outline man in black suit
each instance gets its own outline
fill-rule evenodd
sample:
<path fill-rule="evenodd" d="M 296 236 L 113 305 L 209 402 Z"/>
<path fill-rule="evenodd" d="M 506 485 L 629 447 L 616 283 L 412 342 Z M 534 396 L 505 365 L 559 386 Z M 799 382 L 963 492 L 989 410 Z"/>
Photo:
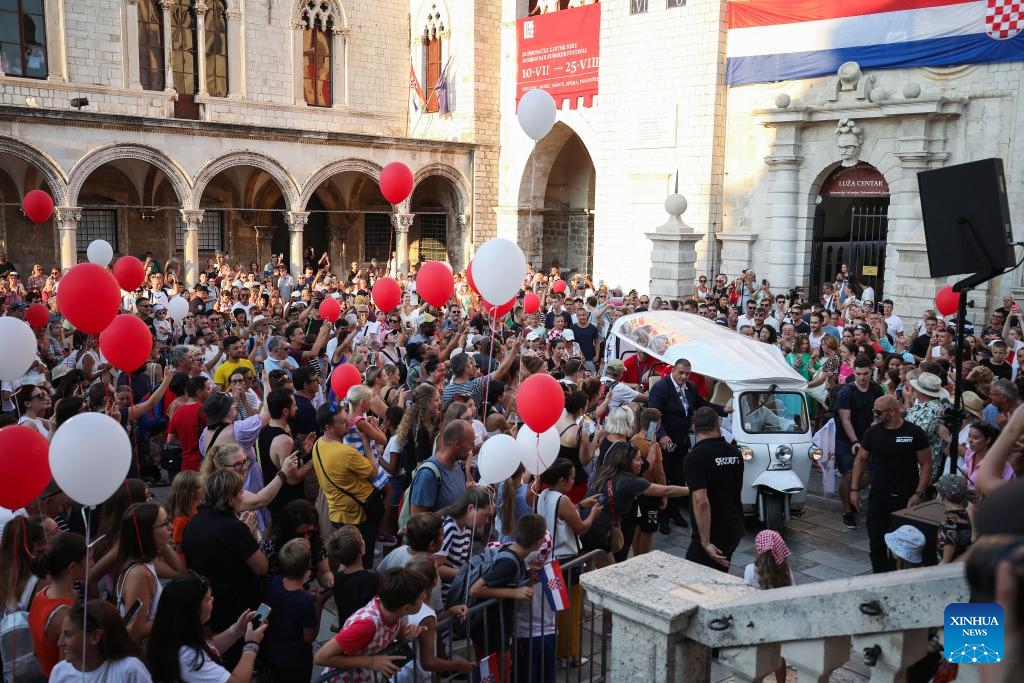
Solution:
<path fill-rule="evenodd" d="M 658 434 L 663 453 L 663 460 L 667 483 L 678 485 L 685 485 L 683 461 L 690 448 L 690 434 L 693 414 L 700 407 L 709 406 L 719 413 L 724 414 L 722 408 L 709 403 L 699 393 L 695 385 L 689 379 L 691 372 L 690 361 L 680 358 L 675 363 L 670 373 L 654 384 L 649 392 L 649 407 L 658 409 L 662 416 L 660 428 Z M 670 518 L 680 526 L 687 527 L 688 523 L 681 511 L 680 498 L 669 498 L 668 505 Z"/>

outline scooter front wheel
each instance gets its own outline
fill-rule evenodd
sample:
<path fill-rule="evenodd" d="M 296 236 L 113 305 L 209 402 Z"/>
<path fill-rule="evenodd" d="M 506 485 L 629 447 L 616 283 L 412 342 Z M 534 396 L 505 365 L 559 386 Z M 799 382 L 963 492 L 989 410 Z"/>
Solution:
<path fill-rule="evenodd" d="M 782 533 L 784 526 L 784 502 L 781 495 L 769 493 L 763 494 L 764 523 L 766 528 Z"/>

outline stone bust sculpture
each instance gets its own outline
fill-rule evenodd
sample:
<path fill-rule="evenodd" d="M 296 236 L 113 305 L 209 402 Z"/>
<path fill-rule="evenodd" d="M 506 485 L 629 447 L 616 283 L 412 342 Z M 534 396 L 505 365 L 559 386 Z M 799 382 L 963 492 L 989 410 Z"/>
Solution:
<path fill-rule="evenodd" d="M 843 119 L 838 122 L 835 133 L 837 137 L 837 146 L 839 147 L 841 156 L 841 165 L 845 167 L 850 167 L 854 166 L 858 163 L 860 155 L 862 143 L 862 131 L 860 127 L 856 125 L 854 121 L 850 119 Z"/>

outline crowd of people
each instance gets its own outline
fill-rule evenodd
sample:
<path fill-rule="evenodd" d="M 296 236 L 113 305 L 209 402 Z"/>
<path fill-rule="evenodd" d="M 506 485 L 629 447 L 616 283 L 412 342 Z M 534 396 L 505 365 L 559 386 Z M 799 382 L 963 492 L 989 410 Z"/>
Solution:
<path fill-rule="evenodd" d="M 249 680 L 256 671 L 275 681 L 311 680 L 314 665 L 336 670 L 338 680 L 414 679 L 438 672 L 469 673 L 479 665 L 445 650 L 441 625 L 467 618 L 467 606 L 494 597 L 504 604 L 468 626 L 476 660 L 496 650 L 515 660 L 520 680 L 552 680 L 554 662 L 579 663 L 579 568 L 565 574 L 571 604 L 556 620 L 517 630 L 493 624 L 535 612 L 544 566 L 594 553 L 593 567 L 649 551 L 654 534 L 693 525 L 688 559 L 725 571 L 743 534 L 742 459 L 721 428 L 732 406 L 711 403 L 712 380 L 695 375 L 686 359 L 665 364 L 608 332 L 621 315 L 671 309 L 696 314 L 778 349 L 816 395 L 815 424 L 830 435 L 825 479 L 835 470 L 846 526 L 854 528 L 871 484 L 867 521 L 874 570 L 890 571 L 911 539 L 887 536 L 891 512 L 936 496 L 947 509 L 936 560 L 957 561 L 986 528 L 980 501 L 1023 471 L 1020 356 L 1024 351 L 1020 309 L 1009 295 L 980 330 L 957 330 L 930 309 L 916 319 L 850 278 L 845 266 L 813 302 L 799 288 L 776 293 L 752 272 L 698 278 L 691 299 L 671 300 L 614 287 L 586 275 L 529 269 L 516 307 L 500 320 L 488 315 L 464 273 L 456 273 L 454 294 L 440 309 L 419 300 L 415 266 L 396 276 L 404 294 L 395 310 L 376 310 L 371 286 L 389 270 L 374 259 L 335 273 L 327 256 L 309 253 L 297 278 L 280 258 L 244 265 L 217 253 L 195 283 L 183 283 L 179 264 L 146 256 L 147 282 L 123 297 L 122 314 L 138 316 L 153 333 L 150 360 L 130 373 L 108 364 L 94 337 L 72 329 L 55 308 L 61 271 L 34 266 L 25 281 L 0 252 L 1 313 L 24 318 L 28 305 L 40 301 L 51 308 L 50 324 L 38 330 L 39 359 L 22 379 L 2 384 L 1 424 L 22 423 L 48 438 L 83 410 L 107 413 L 125 428 L 134 446 L 129 479 L 97 512 L 88 531 L 77 507 L 54 482 L 27 510 L 2 512 L 0 598 L 9 613 L 25 612 L 29 651 L 0 647 L 6 672 L 36 666 L 40 677 L 166 681 Z M 485 439 L 520 429 L 515 397 L 520 383 L 538 372 L 554 376 L 565 390 L 557 459 L 536 478 L 521 467 L 505 482 L 480 485 L 476 458 Z M 746 571 L 751 584 L 769 588 L 792 583 L 781 538 L 767 537 L 757 550 L 775 557 Z M 954 382 L 954 339 L 962 333 L 966 344 L 963 404 L 969 418 L 958 435 L 946 428 Z M 362 381 L 339 397 L 331 391 L 330 374 L 343 363 L 356 367 Z M 323 610 L 333 600 L 338 635 L 314 650 Z M 189 312 L 180 320 L 169 320 L 167 304 L 177 294 L 189 299 Z M 343 311 L 335 323 L 321 318 L 320 303 L 334 296 Z M 521 297 L 532 290 L 543 299 L 539 310 L 527 314 Z M 154 502 L 148 487 L 170 483 L 164 503 Z M 547 654 L 539 666 L 527 655 L 538 647 Z M 415 662 L 396 642 L 415 644 Z"/>

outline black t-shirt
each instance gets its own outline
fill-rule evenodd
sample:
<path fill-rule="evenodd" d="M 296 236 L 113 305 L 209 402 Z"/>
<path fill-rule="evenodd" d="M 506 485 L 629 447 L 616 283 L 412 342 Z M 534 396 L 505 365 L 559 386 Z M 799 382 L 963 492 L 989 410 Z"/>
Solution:
<path fill-rule="evenodd" d="M 269 484 L 280 470 L 274 463 L 271 457 L 271 449 L 274 439 L 281 435 L 289 435 L 283 428 L 267 424 L 259 433 L 256 444 L 257 455 L 264 482 Z M 272 500 L 266 505 L 273 518 L 277 516 L 286 504 L 304 497 L 304 483 L 292 484 L 284 482 L 282 487 Z"/>
<path fill-rule="evenodd" d="M 379 574 L 371 570 L 362 569 L 352 573 L 346 573 L 342 570 L 336 573 L 333 589 L 334 597 L 338 612 L 338 622 L 343 625 L 350 616 L 370 602 L 376 594 L 379 584 Z"/>
<path fill-rule="evenodd" d="M 198 512 L 185 527 L 182 548 L 187 566 L 209 580 L 214 598 L 214 604 L 209 626 L 217 633 L 234 624 L 245 609 L 254 609 L 260 604 L 261 592 L 256 575 L 245 562 L 258 550 L 259 546 L 247 526 L 228 511 L 201 506 Z"/>
<path fill-rule="evenodd" d="M 584 359 L 588 361 L 594 361 L 596 354 L 596 343 L 599 337 L 599 333 L 596 326 L 592 324 L 582 327 L 575 323 L 571 328 L 575 338 L 575 342 L 579 345 L 581 353 Z"/>
<path fill-rule="evenodd" d="M 872 488 L 877 491 L 883 491 L 910 496 L 916 491 L 919 480 L 919 472 L 917 452 L 929 448 L 929 441 L 925 432 L 918 426 L 906 421 L 897 429 L 888 429 L 874 424 L 862 435 L 861 444 L 871 455 Z"/>
<path fill-rule="evenodd" d="M 850 410 L 851 423 L 858 439 L 862 439 L 865 432 L 873 421 L 873 409 L 874 401 L 883 395 L 883 391 L 878 384 L 871 382 L 866 391 L 860 391 L 852 381 L 844 386 L 837 392 L 833 406 L 834 410 L 846 409 Z M 851 444 L 844 429 L 837 421 L 836 440 Z"/>
<path fill-rule="evenodd" d="M 1012 367 L 1010 363 L 1004 362 L 998 365 L 992 363 L 991 359 L 987 358 L 979 362 L 980 365 L 990 369 L 996 379 L 1005 379 L 1010 380 L 1012 377 Z"/>
<path fill-rule="evenodd" d="M 563 318 L 565 322 L 565 328 L 567 329 L 572 327 L 573 323 L 571 313 L 563 308 L 563 310 L 559 313 Z M 545 328 L 549 330 L 554 328 L 555 312 L 548 312 L 545 316 Z"/>
<path fill-rule="evenodd" d="M 316 419 L 316 410 L 313 405 L 311 400 L 296 392 L 295 397 L 297 409 L 289 424 L 293 436 L 297 438 L 303 438 L 305 434 L 314 433 L 320 434 Z"/>
<path fill-rule="evenodd" d="M 733 548 L 743 536 L 745 531 L 741 495 L 743 484 L 744 466 L 741 454 L 737 448 L 720 437 L 700 440 L 690 450 L 684 461 L 685 480 L 691 491 L 706 489 L 710 507 L 711 523 L 710 534 L 712 543 L 721 548 Z M 698 533 L 696 520 L 693 527 L 694 534 Z M 691 515 L 693 514 L 691 495 Z"/>
<path fill-rule="evenodd" d="M 911 346 L 910 351 L 914 356 L 923 358 L 927 357 L 929 348 L 931 343 L 931 337 L 923 334 L 915 338 Z"/>

